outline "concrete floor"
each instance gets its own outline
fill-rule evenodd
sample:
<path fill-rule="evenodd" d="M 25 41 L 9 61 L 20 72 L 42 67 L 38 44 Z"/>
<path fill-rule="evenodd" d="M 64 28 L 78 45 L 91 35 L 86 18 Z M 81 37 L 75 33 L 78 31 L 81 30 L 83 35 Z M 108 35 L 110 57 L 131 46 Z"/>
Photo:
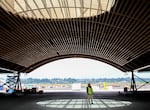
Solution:
<path fill-rule="evenodd" d="M 40 95 L 39 94 L 35 94 L 23 96 L 18 96 L 0 95 L 0 110 L 113 110 L 150 110 L 150 93 L 141 93 L 135 94 L 129 95 L 131 94 L 126 95 L 122 95 L 117 92 L 96 92 L 94 95 L 94 104 L 89 104 L 86 98 L 86 93 L 84 92 L 53 92 L 49 93 L 45 93 Z"/>

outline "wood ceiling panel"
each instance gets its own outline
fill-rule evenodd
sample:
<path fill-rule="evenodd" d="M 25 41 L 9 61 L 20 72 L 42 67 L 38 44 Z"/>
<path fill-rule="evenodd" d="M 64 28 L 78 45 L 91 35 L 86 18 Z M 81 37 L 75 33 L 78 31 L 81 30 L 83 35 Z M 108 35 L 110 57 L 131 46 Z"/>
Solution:
<path fill-rule="evenodd" d="M 62 56 L 66 57 L 67 55 L 74 56 L 82 56 L 86 55 L 96 59 L 104 59 L 111 64 L 124 71 L 127 71 L 135 69 L 141 65 L 143 65 L 140 62 L 144 63 L 145 60 L 141 61 L 138 61 L 138 58 L 142 55 L 146 54 L 148 58 L 147 54 L 150 50 L 150 27 L 149 23 L 150 2 L 143 0 L 116 0 L 114 7 L 108 12 L 103 13 L 99 15 L 90 17 L 82 18 L 56 19 L 51 19 L 43 18 L 45 19 L 32 18 L 28 18 L 10 13 L 0 8 L 0 58 L 7 61 L 21 66 L 27 68 L 26 72 L 29 71 L 33 64 L 36 69 L 37 65 L 45 64 L 41 62 L 47 61 L 46 59 L 58 59 Z M 20 70 L 25 71 L 25 69 Z"/>

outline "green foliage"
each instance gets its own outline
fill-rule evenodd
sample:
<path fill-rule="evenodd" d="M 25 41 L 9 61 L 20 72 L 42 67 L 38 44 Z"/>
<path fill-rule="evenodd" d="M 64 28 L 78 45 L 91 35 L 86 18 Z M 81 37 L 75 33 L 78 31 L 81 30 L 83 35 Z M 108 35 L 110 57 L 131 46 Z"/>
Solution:
<path fill-rule="evenodd" d="M 46 79 L 48 78 L 42 79 L 29 78 L 27 79 L 20 79 L 23 81 L 21 82 L 25 84 L 29 83 L 27 84 L 31 83 L 35 83 L 40 84 L 40 83 L 51 84 L 65 84 L 80 83 L 85 84 L 89 83 L 93 83 L 106 82 L 130 82 L 131 80 L 129 77 L 127 78 L 104 78 L 90 79 L 78 79 L 70 78 L 66 78 L 62 79 L 64 78 L 60 78 Z M 138 82 L 142 82 L 142 81 L 138 79 L 134 79 Z M 145 78 L 143 79 L 149 81 L 150 79 L 150 78 Z"/>

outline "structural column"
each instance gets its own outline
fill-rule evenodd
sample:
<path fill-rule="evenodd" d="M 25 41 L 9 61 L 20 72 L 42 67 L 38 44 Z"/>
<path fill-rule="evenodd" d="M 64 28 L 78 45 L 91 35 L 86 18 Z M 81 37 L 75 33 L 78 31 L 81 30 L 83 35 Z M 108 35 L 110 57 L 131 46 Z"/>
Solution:
<path fill-rule="evenodd" d="M 136 84 L 134 77 L 134 72 L 132 70 L 131 82 L 131 84 L 130 91 L 134 91 L 132 92 L 137 91 Z"/>
<path fill-rule="evenodd" d="M 22 87 L 20 77 L 20 72 L 17 73 L 17 78 L 15 86 L 16 91 L 17 90 L 21 90 L 22 92 Z"/>

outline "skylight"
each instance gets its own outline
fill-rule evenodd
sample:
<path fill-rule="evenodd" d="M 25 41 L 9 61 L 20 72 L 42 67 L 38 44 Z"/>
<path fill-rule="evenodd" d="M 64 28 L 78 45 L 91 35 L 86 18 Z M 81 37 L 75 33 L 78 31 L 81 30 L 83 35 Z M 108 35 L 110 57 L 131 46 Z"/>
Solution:
<path fill-rule="evenodd" d="M 113 7 L 115 0 L 1 0 L 0 2 L 0 6 L 4 8 L 6 10 L 18 15 L 27 17 L 36 18 L 46 18 L 57 19 L 74 18 L 78 18 L 83 17 L 81 18 L 87 17 L 96 16 L 103 13 L 107 11 L 110 11 L 111 7 Z"/>

